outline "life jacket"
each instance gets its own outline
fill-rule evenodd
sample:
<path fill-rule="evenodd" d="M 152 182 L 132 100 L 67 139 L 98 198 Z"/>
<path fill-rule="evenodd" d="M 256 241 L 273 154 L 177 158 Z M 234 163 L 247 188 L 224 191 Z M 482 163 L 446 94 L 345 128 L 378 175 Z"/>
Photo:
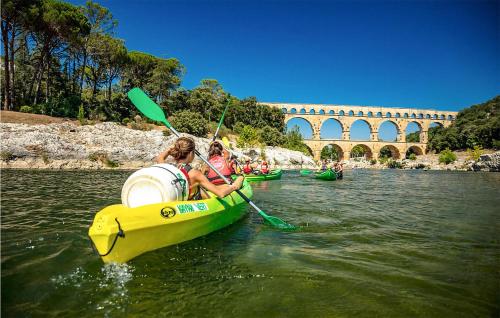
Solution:
<path fill-rule="evenodd" d="M 269 172 L 268 165 L 266 161 L 263 161 L 261 165 L 261 172 L 264 174 L 268 174 Z"/>
<path fill-rule="evenodd" d="M 218 171 L 222 173 L 222 175 L 228 179 L 232 178 L 231 177 L 231 169 L 227 163 L 223 156 L 213 156 L 213 157 L 209 159 L 209 161 Z M 219 176 L 214 170 L 210 169 L 207 176 L 208 180 L 212 183 L 216 185 L 223 184 L 225 183 L 223 179 L 219 177 Z"/>
<path fill-rule="evenodd" d="M 253 171 L 252 166 L 251 168 L 250 163 L 246 163 L 243 168 L 244 175 L 245 174 L 251 174 Z"/>

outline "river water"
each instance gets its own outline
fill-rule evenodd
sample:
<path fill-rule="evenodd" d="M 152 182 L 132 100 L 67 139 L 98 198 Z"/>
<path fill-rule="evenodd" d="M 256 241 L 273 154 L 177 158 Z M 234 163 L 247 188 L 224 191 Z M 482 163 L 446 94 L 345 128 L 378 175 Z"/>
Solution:
<path fill-rule="evenodd" d="M 64 172 L 4 170 L 1 177 L 1 317 L 36 316 L 91 317 L 98 316 L 279 317 L 498 317 L 500 304 L 500 173 L 486 173 L 385 170 L 361 170 L 347 171 L 343 180 L 331 182 L 299 177 L 298 172 L 286 172 L 281 180 L 256 183 L 254 187 L 254 201 L 267 212 L 302 227 L 296 232 L 283 232 L 264 225 L 260 217 L 253 212 L 236 224 L 202 238 L 144 254 L 123 265 L 106 265 L 94 254 L 86 235 L 96 210 L 120 201 L 121 186 L 131 172 L 119 171 L 94 171 Z"/>

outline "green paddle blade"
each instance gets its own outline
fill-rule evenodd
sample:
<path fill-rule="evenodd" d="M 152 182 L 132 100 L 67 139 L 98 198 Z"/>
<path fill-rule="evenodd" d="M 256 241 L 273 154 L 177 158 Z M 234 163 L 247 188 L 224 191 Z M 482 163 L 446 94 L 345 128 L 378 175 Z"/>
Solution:
<path fill-rule="evenodd" d="M 171 126 L 169 122 L 168 122 L 162 109 L 144 93 L 141 89 L 137 88 L 133 88 L 133 89 L 129 91 L 127 95 L 131 101 L 142 114 L 152 120 L 164 123 L 169 129 Z"/>
<path fill-rule="evenodd" d="M 268 215 L 260 209 L 259 213 L 264 219 L 264 220 L 272 226 L 283 230 L 295 230 L 298 228 L 297 227 L 282 220 L 276 217 Z"/>

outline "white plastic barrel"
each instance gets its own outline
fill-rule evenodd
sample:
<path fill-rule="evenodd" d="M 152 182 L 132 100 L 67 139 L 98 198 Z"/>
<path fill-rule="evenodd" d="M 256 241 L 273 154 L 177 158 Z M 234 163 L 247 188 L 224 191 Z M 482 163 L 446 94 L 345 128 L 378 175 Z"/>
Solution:
<path fill-rule="evenodd" d="M 189 192 L 189 186 L 185 176 L 178 168 L 170 164 L 158 164 L 150 167 L 141 169 L 133 173 L 126 181 L 123 186 L 121 196 L 123 205 L 131 208 L 156 203 L 176 201 L 187 200 Z"/>

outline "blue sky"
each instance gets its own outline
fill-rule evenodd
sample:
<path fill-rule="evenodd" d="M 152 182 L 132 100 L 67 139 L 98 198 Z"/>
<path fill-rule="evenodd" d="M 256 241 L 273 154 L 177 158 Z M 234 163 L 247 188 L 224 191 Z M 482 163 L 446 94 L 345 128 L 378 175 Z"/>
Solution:
<path fill-rule="evenodd" d="M 102 0 L 97 2 L 110 9 L 119 23 L 115 35 L 125 40 L 128 50 L 139 50 L 163 57 L 177 57 L 188 70 L 181 85 L 192 89 L 204 78 L 215 78 L 232 94 L 239 97 L 256 96 L 259 101 L 301 103 L 316 103 L 428 108 L 444 110 L 459 110 L 476 103 L 483 102 L 500 93 L 500 10 L 498 1 L 225 1 L 159 1 Z M 77 5 L 85 2 L 72 0 Z"/>

